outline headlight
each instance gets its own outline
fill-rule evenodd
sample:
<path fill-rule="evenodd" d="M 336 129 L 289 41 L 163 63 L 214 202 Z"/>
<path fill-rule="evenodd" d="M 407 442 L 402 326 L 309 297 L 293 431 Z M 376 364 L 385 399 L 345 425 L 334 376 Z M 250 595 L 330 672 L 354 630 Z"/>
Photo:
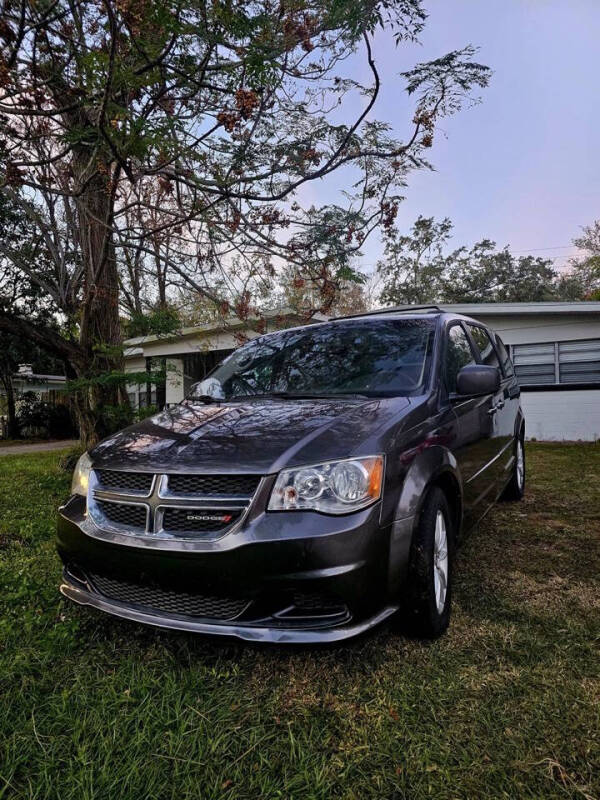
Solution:
<path fill-rule="evenodd" d="M 71 489 L 71 494 L 78 494 L 87 497 L 89 481 L 89 476 L 92 465 L 92 463 L 87 452 L 86 452 L 79 458 L 73 474 Z"/>
<path fill-rule="evenodd" d="M 314 510 L 332 514 L 343 514 L 366 507 L 381 497 L 383 470 L 383 455 L 363 458 L 347 459 L 282 471 L 278 476 L 269 501 L 268 510 Z"/>

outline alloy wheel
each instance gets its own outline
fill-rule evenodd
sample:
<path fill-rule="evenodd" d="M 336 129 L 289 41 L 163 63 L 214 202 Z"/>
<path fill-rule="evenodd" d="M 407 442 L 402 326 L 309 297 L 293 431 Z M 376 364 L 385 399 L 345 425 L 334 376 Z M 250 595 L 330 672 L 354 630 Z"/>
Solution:
<path fill-rule="evenodd" d="M 436 603 L 438 613 L 442 614 L 444 607 L 446 598 L 448 578 L 448 545 L 446 521 L 442 510 L 438 509 L 436 517 L 434 547 L 434 583 Z"/>

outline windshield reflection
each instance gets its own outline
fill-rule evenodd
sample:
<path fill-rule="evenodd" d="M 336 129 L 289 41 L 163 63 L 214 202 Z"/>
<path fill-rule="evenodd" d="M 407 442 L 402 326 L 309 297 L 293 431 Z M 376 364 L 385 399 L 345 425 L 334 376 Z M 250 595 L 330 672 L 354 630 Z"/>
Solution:
<path fill-rule="evenodd" d="M 256 397 L 291 398 L 344 396 L 404 396 L 421 393 L 426 385 L 429 375 L 434 332 L 433 320 L 368 320 L 345 321 L 275 333 L 254 340 L 239 349 L 226 359 L 205 379 L 193 387 L 189 399 L 200 399 L 206 402 Z"/>

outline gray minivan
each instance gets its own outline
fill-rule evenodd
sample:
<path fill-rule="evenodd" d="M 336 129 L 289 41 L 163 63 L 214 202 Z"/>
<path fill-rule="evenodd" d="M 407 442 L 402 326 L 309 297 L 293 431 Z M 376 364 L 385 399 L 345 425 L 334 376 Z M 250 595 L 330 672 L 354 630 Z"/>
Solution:
<path fill-rule="evenodd" d="M 279 642 L 329 642 L 357 635 L 394 614 L 404 627 L 420 637 L 437 637 L 447 628 L 450 615 L 454 554 L 462 533 L 476 523 L 500 497 L 520 500 L 525 486 L 524 427 L 519 388 L 509 356 L 500 338 L 481 322 L 431 307 L 370 313 L 282 331 L 255 338 L 228 357 L 178 405 L 104 440 L 81 458 L 74 473 L 71 496 L 58 512 L 58 550 L 65 566 L 61 592 L 74 601 L 125 618 L 166 628 Z"/>

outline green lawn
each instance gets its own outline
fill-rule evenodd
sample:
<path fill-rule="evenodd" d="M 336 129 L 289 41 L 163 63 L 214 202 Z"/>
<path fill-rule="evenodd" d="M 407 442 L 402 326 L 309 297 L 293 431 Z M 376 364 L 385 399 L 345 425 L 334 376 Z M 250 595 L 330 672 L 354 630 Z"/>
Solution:
<path fill-rule="evenodd" d="M 54 510 L 68 490 L 69 478 L 57 469 L 57 453 L 3 457 L 0 467 L 0 797 L 72 800 L 250 798 L 349 798 L 382 800 L 427 798 L 596 798 L 600 796 L 600 448 L 595 445 L 535 445 L 528 446 L 529 490 L 524 503 L 499 506 L 468 539 L 459 555 L 453 617 L 449 633 L 433 645 L 410 640 L 385 628 L 358 642 L 326 649 L 262 648 L 146 629 L 67 604 L 56 592 L 61 569 L 53 548 Z"/>

